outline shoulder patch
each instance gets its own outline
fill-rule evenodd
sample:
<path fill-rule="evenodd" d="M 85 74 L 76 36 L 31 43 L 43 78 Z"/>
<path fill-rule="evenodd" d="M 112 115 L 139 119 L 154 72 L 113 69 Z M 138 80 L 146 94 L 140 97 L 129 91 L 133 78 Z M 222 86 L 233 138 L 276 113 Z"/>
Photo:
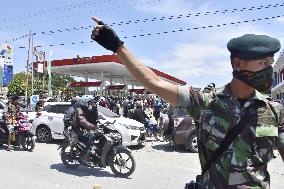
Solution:
<path fill-rule="evenodd" d="M 202 92 L 205 93 L 210 93 L 215 91 L 215 84 L 213 83 L 208 84 L 205 88 L 204 88 Z"/>
<path fill-rule="evenodd" d="M 269 101 L 270 105 L 274 107 L 280 105 L 280 103 L 278 102 L 273 101 Z"/>

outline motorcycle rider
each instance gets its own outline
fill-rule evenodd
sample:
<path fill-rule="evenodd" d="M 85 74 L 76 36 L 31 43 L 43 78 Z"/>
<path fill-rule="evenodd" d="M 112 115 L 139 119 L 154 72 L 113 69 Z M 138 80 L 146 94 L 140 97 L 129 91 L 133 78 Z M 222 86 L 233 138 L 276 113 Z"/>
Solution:
<path fill-rule="evenodd" d="M 81 101 L 80 103 L 80 98 L 74 97 L 73 97 L 70 102 L 71 102 L 71 106 L 65 111 L 65 114 L 63 120 L 64 124 L 64 128 L 66 128 L 70 126 L 72 126 L 73 127 L 75 123 L 74 124 L 75 120 L 74 118 L 75 114 L 75 110 L 79 105 L 80 107 Z"/>
<path fill-rule="evenodd" d="M 8 131 L 9 131 L 7 145 L 8 143 L 7 150 L 8 151 L 12 150 L 11 149 L 11 147 L 12 133 L 14 132 L 14 128 L 13 123 L 15 122 L 20 111 L 19 109 L 19 105 L 18 101 L 19 97 L 17 96 L 12 96 L 10 101 L 7 106 L 4 110 L 3 115 L 3 119 Z"/>
<path fill-rule="evenodd" d="M 91 131 L 96 131 L 97 127 L 98 128 L 97 124 L 98 118 L 98 113 L 96 101 L 91 97 L 84 97 L 84 95 L 81 99 L 81 105 L 75 109 L 76 130 L 75 132 L 78 134 L 78 139 L 83 142 L 86 146 L 85 150 L 86 148 L 85 154 L 83 160 L 85 164 L 89 164 L 90 156 L 90 155 L 95 152 L 91 149 L 92 147 L 93 141 L 94 141 L 96 137 L 95 136 Z"/>

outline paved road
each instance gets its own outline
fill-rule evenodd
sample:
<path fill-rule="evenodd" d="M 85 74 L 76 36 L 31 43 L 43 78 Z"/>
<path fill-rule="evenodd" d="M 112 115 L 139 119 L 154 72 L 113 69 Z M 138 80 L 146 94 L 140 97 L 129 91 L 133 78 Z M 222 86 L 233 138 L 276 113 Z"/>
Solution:
<path fill-rule="evenodd" d="M 13 189 L 78 189 L 92 189 L 95 183 L 102 185 L 103 189 L 182 189 L 185 183 L 188 179 L 193 178 L 199 173 L 200 168 L 197 154 L 188 153 L 181 148 L 176 148 L 165 143 L 151 142 L 141 149 L 133 149 L 133 153 L 135 157 L 137 165 L 136 170 L 129 179 L 116 178 L 109 168 L 103 169 L 89 169 L 82 166 L 75 170 L 70 170 L 64 167 L 60 160 L 59 151 L 56 150 L 58 146 L 57 144 L 36 144 L 36 148 L 34 152 L 16 151 L 8 152 L 0 148 L 0 188 Z M 284 182 L 284 174 L 283 163 L 278 154 L 276 159 L 272 161 L 269 167 L 271 171 L 272 189 L 276 189 L 283 188 Z"/>

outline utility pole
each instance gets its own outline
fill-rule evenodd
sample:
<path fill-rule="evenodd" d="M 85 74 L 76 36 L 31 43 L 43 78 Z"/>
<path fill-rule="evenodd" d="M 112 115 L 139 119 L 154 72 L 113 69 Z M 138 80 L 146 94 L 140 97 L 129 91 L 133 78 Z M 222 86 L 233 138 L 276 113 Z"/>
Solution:
<path fill-rule="evenodd" d="M 34 66 L 33 61 L 34 51 L 33 38 L 33 34 L 31 37 L 31 47 L 32 51 L 31 62 L 31 66 L 32 70 L 31 71 L 32 77 L 31 81 L 32 80 L 31 82 L 32 86 L 32 95 L 34 95 Z"/>
<path fill-rule="evenodd" d="M 26 83 L 25 88 L 25 102 L 27 106 L 28 104 L 28 90 L 29 78 L 28 80 L 29 72 L 30 57 L 30 53 L 31 39 L 31 29 L 29 34 L 29 38 L 28 42 L 29 40 L 28 49 L 28 55 L 26 67 L 26 81 L 25 85 Z"/>
<path fill-rule="evenodd" d="M 45 87 L 44 88 L 45 82 L 45 65 L 46 61 L 45 63 L 46 57 L 45 56 L 45 52 L 43 52 L 43 68 L 42 83 L 42 88 L 41 92 L 42 102 L 42 106 L 44 106 L 43 96 L 45 91 L 44 89 Z"/>
<path fill-rule="evenodd" d="M 51 79 L 52 79 L 51 76 L 52 78 L 51 73 L 51 61 L 52 51 L 50 50 L 48 62 L 48 96 L 51 97 L 52 95 L 52 88 Z"/>

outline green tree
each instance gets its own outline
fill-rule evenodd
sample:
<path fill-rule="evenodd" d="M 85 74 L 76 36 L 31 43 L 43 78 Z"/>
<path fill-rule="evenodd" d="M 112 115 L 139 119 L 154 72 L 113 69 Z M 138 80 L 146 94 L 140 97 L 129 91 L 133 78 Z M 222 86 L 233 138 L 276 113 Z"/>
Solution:
<path fill-rule="evenodd" d="M 22 72 L 14 74 L 13 79 L 9 84 L 8 87 L 8 95 L 12 95 L 25 96 L 26 77 L 26 73 L 25 72 Z M 31 88 L 29 84 L 28 89 L 28 95 L 31 95 Z M 29 80 L 30 82 L 31 77 L 29 74 Z"/>
<path fill-rule="evenodd" d="M 74 78 L 71 76 L 63 74 L 52 73 L 52 89 L 54 93 L 59 94 L 57 93 L 66 89 L 68 83 L 71 82 L 76 82 Z"/>
<path fill-rule="evenodd" d="M 52 73 L 52 89 L 54 94 L 61 94 L 59 95 L 69 98 L 67 97 L 73 96 L 77 93 L 78 89 L 70 88 L 66 87 L 69 82 L 76 82 L 74 78 L 72 76 L 61 74 Z M 25 94 L 26 73 L 25 72 L 21 72 L 14 75 L 13 79 L 10 83 L 8 87 L 8 95 L 13 95 L 24 96 Z M 42 87 L 42 80 L 43 74 L 37 73 L 35 73 L 34 76 L 34 82 L 33 80 L 34 86 L 34 95 L 41 95 Z M 31 80 L 31 74 L 29 74 L 28 97 L 29 95 L 30 97 L 32 93 Z M 46 94 L 48 91 L 48 85 L 47 87 L 48 81 L 48 74 L 46 74 L 45 77 L 45 81 L 44 90 Z"/>

